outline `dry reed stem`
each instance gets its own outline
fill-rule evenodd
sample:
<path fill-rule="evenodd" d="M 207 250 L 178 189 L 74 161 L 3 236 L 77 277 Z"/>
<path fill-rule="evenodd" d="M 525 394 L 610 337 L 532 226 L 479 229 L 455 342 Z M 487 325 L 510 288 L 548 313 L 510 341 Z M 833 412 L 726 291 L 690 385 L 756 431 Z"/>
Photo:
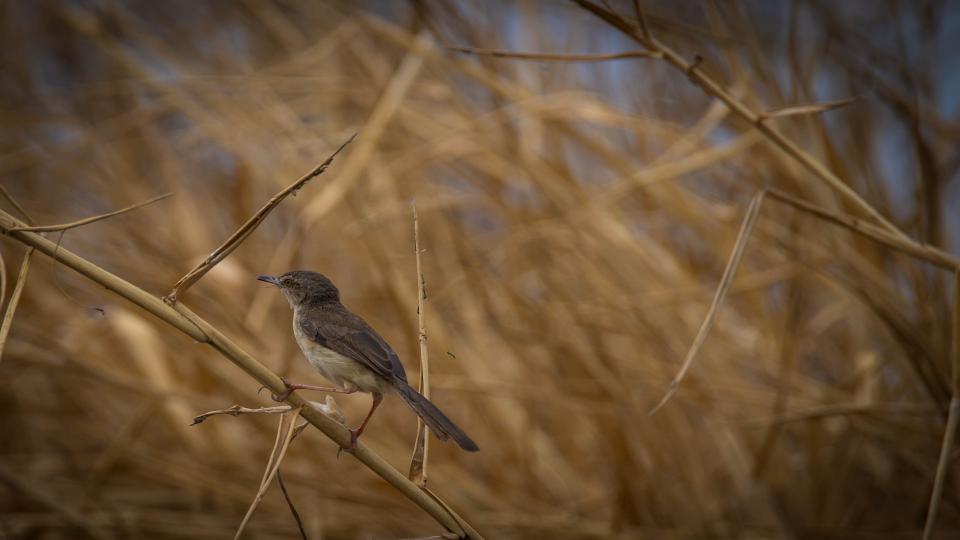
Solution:
<path fill-rule="evenodd" d="M 418 217 L 415 200 L 411 204 L 412 209 L 417 282 L 417 302 L 418 338 L 420 357 L 420 392 L 425 398 L 430 398 L 429 367 L 428 350 L 425 323 L 424 302 L 426 298 L 425 281 L 421 265 L 421 254 Z M 418 417 L 418 429 L 408 477 L 422 488 L 426 488 L 429 442 L 429 430 L 424 422 Z"/>
<path fill-rule="evenodd" d="M 279 376 L 270 370 L 205 320 L 195 315 L 181 303 L 171 306 L 161 299 L 109 272 L 36 233 L 21 231 L 8 234 L 14 239 L 32 247 L 95 282 L 127 299 L 200 343 L 208 344 L 256 380 L 277 394 L 286 389 Z M 358 442 L 351 454 L 451 531 L 461 530 L 468 538 L 483 538 L 469 524 L 457 519 L 440 504 L 362 443 Z M 341 447 L 348 447 L 351 442 L 349 431 L 319 411 L 306 407 L 301 410 L 301 415 Z M 14 227 L 22 227 L 23 223 L 0 209 L 0 231 L 5 233 Z M 296 393 L 292 393 L 286 402 L 296 407 L 303 407 L 307 402 Z"/>
<path fill-rule="evenodd" d="M 16 200 L 9 192 L 4 186 L 0 185 L 0 192 L 3 196 L 17 211 L 29 225 L 33 225 L 33 221 L 29 215 L 25 210 Z"/>
<path fill-rule="evenodd" d="M 0 305 L 2 307 L 3 301 L 6 297 L 7 277 L 6 272 L 6 265 L 5 260 L 0 254 Z M 0 350 L 0 359 L 2 359 L 2 350 Z"/>
<path fill-rule="evenodd" d="M 654 408 L 650 410 L 648 414 L 653 415 L 671 398 L 686 375 L 716 318 L 717 313 L 725 297 L 741 259 L 761 206 L 766 192 L 761 191 L 752 198 L 743 221 L 734 246 L 709 309 L 687 354 L 679 371 L 672 381 L 667 392 Z"/>
<path fill-rule="evenodd" d="M 634 0 L 633 3 L 635 15 L 636 16 L 641 29 L 642 34 L 645 40 L 652 41 L 653 37 L 646 20 L 646 18 L 640 6 L 639 0 Z"/>
<path fill-rule="evenodd" d="M 777 200 L 830 223 L 841 226 L 872 240 L 895 250 L 930 263 L 947 270 L 953 270 L 960 267 L 960 259 L 929 245 L 920 244 L 908 239 L 903 239 L 858 218 L 830 211 L 775 189 L 764 190 L 770 198 Z"/>
<path fill-rule="evenodd" d="M 297 526 L 302 539 L 303 540 L 307 540 L 308 537 L 304 529 L 303 523 L 298 511 L 297 510 L 287 489 L 281 473 L 278 468 L 276 478 L 282 494 L 289 508 Z"/>
<path fill-rule="evenodd" d="M 14 289 L 8 302 L 2 323 L 0 323 L 0 362 L 2 362 L 2 356 L 12 324 L 15 312 L 25 284 L 29 270 L 31 257 L 35 249 L 29 246 L 24 255 L 23 259 Z"/>
<path fill-rule="evenodd" d="M 842 226 L 888 247 L 948 269 L 960 270 L 960 260 L 930 246 L 918 244 L 908 239 L 902 239 L 861 220 L 822 209 L 817 206 L 774 189 L 766 189 L 757 193 L 751 201 L 733 249 L 707 314 L 704 319 L 679 371 L 672 381 L 666 394 L 648 414 L 653 415 L 671 398 L 684 378 L 715 320 L 717 311 L 722 303 L 743 253 L 763 201 L 766 196 L 787 204 L 827 222 Z"/>
<path fill-rule="evenodd" d="M 196 425 L 201 423 L 211 416 L 222 415 L 238 416 L 248 414 L 280 414 L 288 412 L 293 409 L 291 405 L 282 405 L 267 407 L 250 408 L 239 405 L 234 405 L 225 409 L 218 409 L 196 415 L 190 425 Z"/>
<path fill-rule="evenodd" d="M 447 45 L 444 49 L 469 54 L 522 60 L 568 62 L 596 62 L 625 59 L 644 58 L 659 58 L 655 52 L 640 51 L 604 54 L 551 54 L 510 51 L 469 47 L 451 46 Z"/>
<path fill-rule="evenodd" d="M 222 244 L 217 248 L 203 261 L 191 270 L 178 281 L 172 291 L 163 300 L 170 304 L 175 304 L 179 295 L 186 291 L 187 289 L 227 256 L 249 236 L 276 206 L 291 194 L 296 192 L 312 179 L 324 173 L 339 153 L 357 137 L 356 132 L 323 162 L 286 188 L 277 193 Z"/>
<path fill-rule="evenodd" d="M 956 437 L 957 425 L 960 418 L 960 396 L 955 395 L 951 398 L 947 422 L 943 436 L 941 448 L 937 466 L 922 538 L 928 540 L 932 537 L 946 479 L 951 459 L 950 458 Z"/>
<path fill-rule="evenodd" d="M 908 241 L 912 240 L 851 188 L 839 177 L 777 130 L 762 121 L 763 117 L 754 111 L 704 72 L 699 66 L 702 61 L 702 57 L 697 56 L 693 62 L 687 62 L 677 53 L 653 37 L 648 38 L 637 34 L 632 24 L 615 13 L 587 0 L 574 0 L 577 4 L 633 39 L 653 52 L 659 52 L 668 63 L 687 75 L 689 79 L 708 94 L 718 98 L 736 114 L 751 124 L 778 148 L 836 191 L 896 236 Z"/>
<path fill-rule="evenodd" d="M 760 114 L 761 119 L 780 118 L 803 115 L 817 114 L 841 108 L 851 104 L 858 100 L 857 96 L 849 98 L 820 103 L 792 106 L 761 113 Z"/>
<path fill-rule="evenodd" d="M 29 226 L 11 229 L 9 232 L 23 231 L 38 232 L 48 232 L 63 231 L 82 226 L 122 214 L 127 213 L 173 196 L 173 193 L 168 193 L 153 198 L 149 200 L 139 203 L 114 211 L 89 217 L 66 223 L 49 225 Z"/>
<path fill-rule="evenodd" d="M 234 540 L 239 539 L 249 521 L 276 475 L 289 447 L 290 442 L 294 436 L 296 424 L 296 419 L 299 414 L 300 406 L 288 413 L 284 413 L 279 420 L 276 439 L 267 464 L 259 489 L 235 534 Z"/>
<path fill-rule="evenodd" d="M 0 362 L 2 362 L 4 349 L 6 344 L 7 337 L 12 326 L 12 319 L 21 293 L 25 283 L 30 261 L 34 248 L 28 247 L 23 258 L 15 287 L 8 304 L 0 329 Z M 33 220 L 27 212 L 4 186 L 0 185 L 0 193 L 23 217 L 28 224 L 33 224 Z M 6 287 L 6 269 L 5 262 L 0 262 L 3 267 L 3 284 L 2 289 L 3 295 L 0 296 L 0 304 L 1 306 Z"/>
<path fill-rule="evenodd" d="M 960 418 L 960 268 L 956 268 L 953 277 L 953 301 L 951 337 L 951 385 L 952 395 L 950 403 L 948 416 L 944 432 L 932 491 L 923 533 L 923 540 L 928 540 L 932 537 L 954 446 L 958 422 Z"/>
<path fill-rule="evenodd" d="M 266 407 L 252 408 L 244 407 L 240 405 L 234 405 L 225 409 L 212 410 L 195 416 L 191 424 L 192 425 L 200 424 L 208 418 L 212 416 L 222 415 L 239 416 L 247 414 L 280 414 L 291 411 L 293 407 L 289 405 L 281 405 Z M 343 425 L 346 425 L 346 420 L 343 413 L 332 396 L 326 395 L 324 404 L 316 401 L 307 401 L 305 405 L 316 409 Z"/>
<path fill-rule="evenodd" d="M 434 493 L 429 487 L 423 486 L 422 490 L 441 506 L 455 519 L 462 529 L 469 530 L 469 524 L 466 523 L 457 512 L 452 509 L 445 501 Z M 457 534 L 449 531 L 445 534 Z M 464 538 L 461 535 L 456 537 Z"/>
<path fill-rule="evenodd" d="M 953 303 L 953 321 L 951 348 L 951 363 L 952 373 L 951 388 L 954 396 L 960 396 L 960 264 L 954 271 L 954 277 L 953 290 L 954 294 Z"/>

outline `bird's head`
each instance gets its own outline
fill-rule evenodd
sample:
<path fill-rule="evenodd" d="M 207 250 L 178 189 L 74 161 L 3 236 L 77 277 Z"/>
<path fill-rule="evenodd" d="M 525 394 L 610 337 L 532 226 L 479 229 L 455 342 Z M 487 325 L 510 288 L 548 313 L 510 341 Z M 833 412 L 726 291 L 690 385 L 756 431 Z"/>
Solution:
<path fill-rule="evenodd" d="M 334 302 L 340 299 L 339 292 L 335 285 L 325 276 L 317 272 L 297 270 L 285 273 L 279 276 L 262 275 L 257 277 L 258 280 L 273 284 L 279 288 L 290 304 L 292 309 L 305 302 Z"/>

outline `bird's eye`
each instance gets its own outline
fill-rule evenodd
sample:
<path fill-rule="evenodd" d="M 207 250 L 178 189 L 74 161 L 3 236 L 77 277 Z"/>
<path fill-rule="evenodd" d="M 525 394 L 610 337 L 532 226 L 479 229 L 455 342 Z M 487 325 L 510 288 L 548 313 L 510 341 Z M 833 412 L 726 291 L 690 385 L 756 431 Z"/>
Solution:
<path fill-rule="evenodd" d="M 282 278 L 281 280 L 281 284 L 284 286 L 290 286 L 292 283 L 292 279 L 290 278 Z"/>

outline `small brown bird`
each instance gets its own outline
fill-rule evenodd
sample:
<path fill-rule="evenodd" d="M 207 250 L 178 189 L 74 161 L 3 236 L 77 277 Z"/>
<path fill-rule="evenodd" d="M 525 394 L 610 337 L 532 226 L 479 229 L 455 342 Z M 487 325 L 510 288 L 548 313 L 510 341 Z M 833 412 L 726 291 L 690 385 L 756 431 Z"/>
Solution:
<path fill-rule="evenodd" d="M 286 391 L 274 399 L 285 400 L 293 390 L 306 389 L 348 394 L 358 391 L 372 394 L 373 401 L 371 409 L 359 427 L 351 430 L 351 450 L 385 395 L 396 391 L 440 440 L 453 438 L 463 450 L 475 451 L 479 449 L 475 442 L 432 403 L 408 384 L 404 369 L 398 356 L 386 341 L 364 320 L 347 309 L 340 301 L 339 291 L 327 277 L 313 271 L 291 271 L 277 277 L 262 274 L 256 279 L 276 285 L 285 296 L 294 312 L 293 321 L 294 336 L 309 363 L 337 387 L 325 387 L 285 382 Z"/>

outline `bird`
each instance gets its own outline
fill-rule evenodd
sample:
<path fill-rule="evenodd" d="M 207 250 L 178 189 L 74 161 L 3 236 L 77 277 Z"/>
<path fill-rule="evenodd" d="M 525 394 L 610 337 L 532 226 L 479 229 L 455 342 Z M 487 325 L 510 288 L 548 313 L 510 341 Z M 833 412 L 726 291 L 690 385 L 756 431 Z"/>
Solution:
<path fill-rule="evenodd" d="M 371 393 L 373 398 L 371 409 L 358 428 L 351 430 L 351 451 L 386 394 L 396 393 L 424 422 L 439 439 L 445 441 L 451 438 L 465 451 L 479 451 L 478 445 L 430 401 L 408 384 L 404 368 L 397 353 L 365 320 L 352 312 L 341 303 L 339 290 L 325 275 L 314 271 L 293 270 L 279 276 L 261 275 L 256 279 L 277 286 L 293 309 L 293 333 L 300 348 L 311 366 L 336 386 L 330 387 L 291 383 L 284 378 L 285 391 L 273 398 L 283 402 L 294 390 L 303 389 L 348 394 L 356 392 Z"/>

